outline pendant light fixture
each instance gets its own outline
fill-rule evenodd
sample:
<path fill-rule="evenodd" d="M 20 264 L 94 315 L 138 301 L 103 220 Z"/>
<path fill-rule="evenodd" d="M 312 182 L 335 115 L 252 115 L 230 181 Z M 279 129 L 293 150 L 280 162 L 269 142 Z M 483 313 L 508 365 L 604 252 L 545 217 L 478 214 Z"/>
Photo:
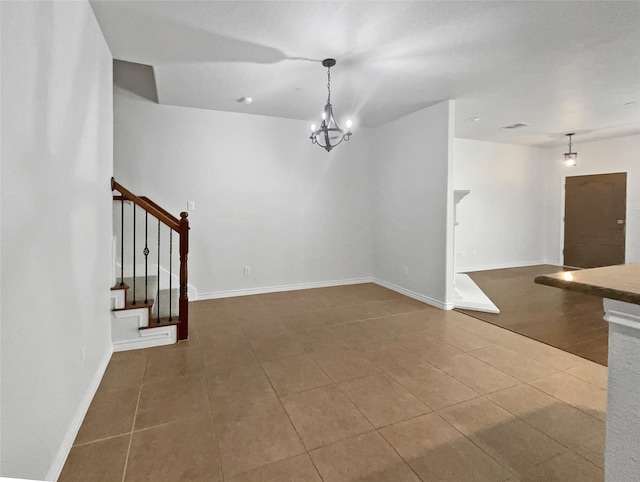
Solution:
<path fill-rule="evenodd" d="M 346 121 L 347 132 L 345 133 L 336 122 L 333 114 L 331 102 L 331 92 L 330 87 L 331 77 L 330 70 L 336 63 L 336 59 L 324 59 L 322 64 L 327 70 L 328 84 L 327 82 L 328 96 L 327 101 L 322 114 L 322 122 L 319 129 L 315 124 L 311 125 L 311 134 L 310 138 L 313 144 L 317 144 L 328 152 L 344 140 L 348 141 L 353 133 L 349 132 L 352 125 L 351 119 Z"/>
<path fill-rule="evenodd" d="M 572 152 L 571 147 L 572 149 L 572 136 L 576 134 L 574 133 L 569 133 L 565 135 L 569 137 L 569 151 L 568 153 L 564 153 L 564 162 L 565 166 L 570 167 L 575 167 L 577 164 L 577 154 L 576 152 Z"/>

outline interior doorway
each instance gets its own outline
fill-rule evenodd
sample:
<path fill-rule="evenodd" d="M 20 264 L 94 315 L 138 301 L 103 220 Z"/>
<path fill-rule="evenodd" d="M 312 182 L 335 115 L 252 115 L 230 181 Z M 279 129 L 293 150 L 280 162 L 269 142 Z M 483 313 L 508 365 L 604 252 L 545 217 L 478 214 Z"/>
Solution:
<path fill-rule="evenodd" d="M 579 268 L 591 268 L 625 263 L 626 199 L 626 173 L 588 175 L 567 177 L 565 185 L 564 248 L 564 265 Z"/>

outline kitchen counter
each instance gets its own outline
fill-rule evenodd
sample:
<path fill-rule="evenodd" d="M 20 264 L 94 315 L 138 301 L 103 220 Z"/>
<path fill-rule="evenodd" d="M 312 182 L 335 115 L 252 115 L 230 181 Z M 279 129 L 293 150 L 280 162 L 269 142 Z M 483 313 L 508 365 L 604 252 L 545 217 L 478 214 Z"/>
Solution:
<path fill-rule="evenodd" d="M 564 272 L 536 277 L 535 282 L 537 283 L 598 296 L 629 303 L 640 304 L 640 262 L 628 264 Z"/>

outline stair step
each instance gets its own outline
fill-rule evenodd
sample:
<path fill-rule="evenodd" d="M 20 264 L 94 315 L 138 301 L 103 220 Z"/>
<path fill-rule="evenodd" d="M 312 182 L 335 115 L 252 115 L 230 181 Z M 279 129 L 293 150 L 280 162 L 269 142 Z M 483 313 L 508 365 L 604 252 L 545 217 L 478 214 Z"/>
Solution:
<path fill-rule="evenodd" d="M 160 318 L 169 317 L 170 314 L 172 318 L 177 318 L 179 313 L 179 289 L 175 288 L 171 290 L 160 290 L 159 295 Z M 154 305 L 152 316 L 157 316 L 157 311 L 158 309 L 156 305 Z M 169 300 L 169 294 L 171 297 L 171 313 L 169 310 L 170 305 Z"/>
<path fill-rule="evenodd" d="M 135 277 L 135 299 L 133 290 L 134 282 L 134 277 L 124 277 L 123 282 L 130 288 L 127 292 L 127 304 L 131 303 L 134 299 L 137 301 L 145 301 L 145 277 Z M 149 302 L 153 302 L 157 294 L 158 284 L 158 276 L 148 276 L 147 281 L 146 298 Z"/>
<path fill-rule="evenodd" d="M 139 328 L 141 330 L 146 330 L 160 327 L 165 326 L 170 326 L 179 324 L 180 322 L 177 316 L 172 316 L 171 320 L 167 317 L 161 317 L 159 320 L 155 318 L 151 319 L 148 326 Z"/>

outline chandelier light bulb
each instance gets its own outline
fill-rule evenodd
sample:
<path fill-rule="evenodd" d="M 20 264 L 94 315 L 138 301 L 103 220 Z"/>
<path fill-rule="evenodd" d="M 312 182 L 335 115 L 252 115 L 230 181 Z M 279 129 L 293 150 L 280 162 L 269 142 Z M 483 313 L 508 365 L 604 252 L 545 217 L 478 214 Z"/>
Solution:
<path fill-rule="evenodd" d="M 310 127 L 312 132 L 316 130 L 317 127 L 316 124 L 311 124 L 311 126 Z"/>
<path fill-rule="evenodd" d="M 345 126 L 349 129 L 351 128 L 353 124 L 351 120 L 352 119 L 348 119 L 345 124 L 347 125 Z"/>

